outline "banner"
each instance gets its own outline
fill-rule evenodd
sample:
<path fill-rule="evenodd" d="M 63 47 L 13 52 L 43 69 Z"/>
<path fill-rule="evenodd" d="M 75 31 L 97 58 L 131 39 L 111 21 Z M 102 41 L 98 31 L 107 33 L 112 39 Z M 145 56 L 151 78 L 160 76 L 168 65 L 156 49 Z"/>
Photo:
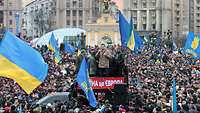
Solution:
<path fill-rule="evenodd" d="M 91 77 L 90 80 L 92 85 L 92 89 L 114 89 L 115 84 L 124 84 L 125 82 L 125 81 L 124 77 Z"/>

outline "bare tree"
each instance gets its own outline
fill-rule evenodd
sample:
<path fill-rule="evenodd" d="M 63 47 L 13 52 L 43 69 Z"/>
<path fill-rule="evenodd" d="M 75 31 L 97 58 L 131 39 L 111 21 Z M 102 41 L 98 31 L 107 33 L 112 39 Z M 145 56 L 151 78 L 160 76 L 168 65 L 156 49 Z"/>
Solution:
<path fill-rule="evenodd" d="M 42 8 L 37 11 L 35 11 L 35 14 L 33 16 L 34 23 L 36 26 L 34 27 L 37 27 L 39 34 L 39 36 L 41 36 L 48 32 L 53 30 L 53 18 L 52 20 L 53 16 L 53 10 L 49 10 L 45 8 Z"/>

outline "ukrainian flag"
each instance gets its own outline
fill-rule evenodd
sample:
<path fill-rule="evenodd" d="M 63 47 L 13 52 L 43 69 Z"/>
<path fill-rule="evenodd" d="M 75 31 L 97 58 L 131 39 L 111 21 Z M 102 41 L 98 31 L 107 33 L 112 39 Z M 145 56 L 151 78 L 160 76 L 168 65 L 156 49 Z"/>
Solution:
<path fill-rule="evenodd" d="M 12 79 L 18 83 L 27 94 L 29 94 L 44 81 L 47 75 L 48 70 L 48 66 L 44 61 L 42 57 L 39 52 L 38 52 L 29 46 L 29 45 L 18 38 L 10 32 L 6 32 L 4 36 L 4 37 L 0 43 L 0 76 Z"/>
<path fill-rule="evenodd" d="M 61 60 L 62 59 L 60 54 L 58 50 L 57 52 L 54 53 L 54 61 L 58 64 Z"/>
<path fill-rule="evenodd" d="M 139 35 L 135 32 L 134 33 L 133 27 L 133 23 L 132 25 L 133 21 L 131 16 L 131 18 L 130 25 L 125 18 L 121 13 L 120 11 L 119 13 L 119 25 L 120 29 L 121 39 L 122 46 L 123 46 L 127 47 L 133 51 L 138 49 L 142 48 L 144 44 L 143 45 L 143 41 Z"/>
<path fill-rule="evenodd" d="M 51 38 L 50 38 L 48 46 L 49 50 L 53 51 L 54 52 L 59 50 L 57 42 L 55 38 L 54 32 L 53 34 L 52 32 Z"/>
<path fill-rule="evenodd" d="M 122 14 L 123 13 L 119 12 L 119 27 L 120 31 L 121 39 L 122 46 L 127 47 L 128 41 L 128 39 L 130 38 L 130 34 L 133 32 L 130 32 L 131 30 L 130 26 L 131 27 L 127 20 L 125 18 Z"/>
<path fill-rule="evenodd" d="M 193 55 L 195 57 L 193 58 L 198 58 L 200 55 L 200 37 L 196 36 L 195 35 L 193 32 L 189 32 L 187 38 L 184 49 L 185 49 L 185 52 Z"/>
<path fill-rule="evenodd" d="M 57 63 L 59 63 L 61 60 L 62 59 L 60 54 L 58 45 L 56 40 L 55 37 L 54 33 L 52 33 L 51 38 L 50 38 L 48 46 L 49 50 L 51 50 L 54 54 L 54 61 Z"/>

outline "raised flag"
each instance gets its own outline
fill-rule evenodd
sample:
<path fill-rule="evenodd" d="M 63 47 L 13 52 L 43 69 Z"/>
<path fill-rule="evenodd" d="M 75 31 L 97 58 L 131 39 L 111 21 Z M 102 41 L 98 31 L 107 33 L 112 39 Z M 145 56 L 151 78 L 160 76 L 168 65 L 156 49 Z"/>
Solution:
<path fill-rule="evenodd" d="M 70 44 L 69 43 L 65 43 L 64 46 L 65 53 L 66 52 L 71 54 L 75 53 L 76 49 Z"/>
<path fill-rule="evenodd" d="M 134 33 L 133 25 L 133 21 L 131 16 L 130 25 L 125 18 L 121 13 L 120 11 L 119 13 L 119 25 L 121 37 L 121 41 L 122 45 L 123 46 L 127 47 L 132 50 L 132 51 L 137 50 L 143 47 L 144 46 L 143 41 L 139 35 L 135 32 Z"/>
<path fill-rule="evenodd" d="M 49 41 L 48 46 L 49 50 L 50 50 L 54 52 L 59 50 L 58 46 L 57 41 L 55 38 L 55 36 L 53 32 L 52 34 Z"/>
<path fill-rule="evenodd" d="M 193 58 L 199 58 L 200 54 L 200 37 L 196 36 L 195 35 L 193 32 L 189 32 L 187 38 L 184 49 L 186 53 L 191 54 L 195 57 Z"/>
<path fill-rule="evenodd" d="M 96 107 L 97 106 L 97 102 L 93 91 L 89 80 L 88 67 L 88 66 L 87 62 L 85 58 L 83 58 L 79 71 L 77 77 L 77 82 L 78 84 L 84 92 L 89 102 L 89 103 L 92 107 Z"/>
<path fill-rule="evenodd" d="M 12 79 L 18 83 L 27 94 L 29 94 L 44 81 L 47 75 L 48 70 L 48 66 L 44 61 L 40 53 L 35 50 L 31 47 L 25 42 L 16 37 L 15 35 L 8 31 L 7 31 L 4 36 L 4 37 L 0 43 L 0 76 Z"/>
<path fill-rule="evenodd" d="M 55 36 L 53 32 L 49 41 L 48 47 L 50 51 L 51 50 L 54 54 L 54 61 L 57 63 L 59 63 L 61 60 L 62 59 L 60 54 L 58 44 L 55 38 Z"/>

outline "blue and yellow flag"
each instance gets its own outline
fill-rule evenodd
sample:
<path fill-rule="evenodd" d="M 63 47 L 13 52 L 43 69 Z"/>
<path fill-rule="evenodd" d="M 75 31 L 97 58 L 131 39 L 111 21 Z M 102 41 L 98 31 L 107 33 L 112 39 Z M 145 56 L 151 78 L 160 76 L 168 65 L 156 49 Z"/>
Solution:
<path fill-rule="evenodd" d="M 51 50 L 54 54 L 54 61 L 57 63 L 59 63 L 61 60 L 62 59 L 60 54 L 58 44 L 55 38 L 55 36 L 53 32 L 49 41 L 48 47 L 50 51 Z"/>
<path fill-rule="evenodd" d="M 77 77 L 77 82 L 86 95 L 87 99 L 88 99 L 89 103 L 92 107 L 96 107 L 97 106 L 97 102 L 93 91 L 89 80 L 88 67 L 88 66 L 87 62 L 85 58 L 83 58 L 79 71 Z"/>
<path fill-rule="evenodd" d="M 133 21 L 131 16 L 130 25 L 125 18 L 121 13 L 120 11 L 119 14 L 119 25 L 121 37 L 121 40 L 122 46 L 127 47 L 133 51 L 141 48 L 144 46 L 143 41 L 139 35 L 135 32 L 134 33 L 133 26 Z"/>
<path fill-rule="evenodd" d="M 56 64 L 61 63 L 59 62 L 63 59 L 62 58 L 60 54 L 59 51 L 56 51 L 54 54 L 54 59 L 55 63 L 58 63 Z"/>
<path fill-rule="evenodd" d="M 26 43 L 21 40 L 14 35 L 10 32 L 6 32 L 3 39 L 0 43 L 0 76 L 12 79 L 18 83 L 27 94 L 29 94 L 44 81 L 47 75 L 48 70 L 48 66 L 44 61 L 40 53 L 35 50 Z"/>
<path fill-rule="evenodd" d="M 184 49 L 185 49 L 185 52 L 193 55 L 195 59 L 196 58 L 199 58 L 200 54 L 200 37 L 196 36 L 195 35 L 193 32 L 189 32 L 189 34 L 188 34 Z"/>
<path fill-rule="evenodd" d="M 120 11 L 119 14 L 119 26 L 121 38 L 121 42 L 123 47 L 127 47 L 128 41 L 128 39 L 130 38 L 130 34 L 133 32 L 130 32 L 131 30 L 130 26 L 131 27 L 127 20 L 126 19 Z"/>
<path fill-rule="evenodd" d="M 50 50 L 54 52 L 59 50 L 58 46 L 57 41 L 55 38 L 55 36 L 53 32 L 52 34 L 49 41 L 48 46 L 49 50 Z"/>
<path fill-rule="evenodd" d="M 172 85 L 173 89 L 172 93 L 173 99 L 173 113 L 177 113 L 177 106 L 176 93 L 176 81 L 174 77 L 173 79 L 173 87 Z"/>

